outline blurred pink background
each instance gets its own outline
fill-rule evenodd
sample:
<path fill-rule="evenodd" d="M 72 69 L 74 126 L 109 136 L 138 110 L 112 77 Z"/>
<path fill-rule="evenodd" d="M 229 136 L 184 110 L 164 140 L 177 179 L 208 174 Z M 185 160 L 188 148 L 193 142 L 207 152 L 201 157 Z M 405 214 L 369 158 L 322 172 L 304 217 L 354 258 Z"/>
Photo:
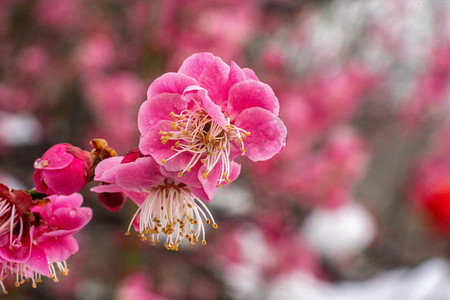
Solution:
<path fill-rule="evenodd" d="M 8 289 L 10 299 L 293 299 L 380 299 L 450 299 L 450 96 L 450 1 L 369 0 L 365 1 L 337 0 L 213 0 L 131 0 L 126 2 L 117 0 L 2 0 L 0 4 L 0 182 L 17 189 L 32 188 L 33 161 L 54 143 L 67 142 L 87 149 L 90 138 L 104 138 L 121 155 L 138 145 L 137 113 L 151 81 L 168 71 L 176 71 L 184 59 L 193 53 L 207 51 L 255 71 L 259 79 L 272 87 L 280 102 L 282 118 L 288 129 L 287 147 L 270 161 L 258 163 L 243 162 L 241 177 L 230 186 L 218 189 L 210 206 L 220 229 L 208 232 L 208 245 L 182 248 L 177 253 L 123 235 L 136 207 L 130 201 L 117 213 L 107 212 L 87 186 L 83 191 L 86 205 L 94 209 L 93 221 L 78 235 L 81 250 L 68 261 L 70 274 L 56 283 L 46 279 L 36 290 L 27 285 Z"/>

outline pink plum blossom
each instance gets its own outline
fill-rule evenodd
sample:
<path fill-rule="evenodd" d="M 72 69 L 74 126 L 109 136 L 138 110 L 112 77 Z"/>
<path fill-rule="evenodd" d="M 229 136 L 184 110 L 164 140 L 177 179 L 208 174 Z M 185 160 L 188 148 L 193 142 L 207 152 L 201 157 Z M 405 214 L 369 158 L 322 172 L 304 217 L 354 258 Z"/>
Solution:
<path fill-rule="evenodd" d="M 90 153 L 79 148 L 66 143 L 62 143 L 53 146 L 44 153 L 42 157 L 36 160 L 34 166 L 36 170 L 33 177 L 37 191 L 48 195 L 54 194 L 69 195 L 80 190 L 89 180 L 91 176 L 91 170 L 93 163 L 93 159 Z"/>
<path fill-rule="evenodd" d="M 138 124 L 141 135 L 139 147 L 143 154 L 153 156 L 158 163 L 165 166 L 166 170 L 179 172 L 179 177 L 199 167 L 198 177 L 210 185 L 219 186 L 230 181 L 230 176 L 233 172 L 234 166 L 233 159 L 243 154 L 254 161 L 268 160 L 284 148 L 286 129 L 282 121 L 278 118 L 279 110 L 278 100 L 271 88 L 267 84 L 260 82 L 252 70 L 240 67 L 233 62 L 230 67 L 220 59 L 209 53 L 197 53 L 186 59 L 177 73 L 167 73 L 155 80 L 150 86 L 147 92 L 148 100 L 143 103 L 138 114 Z"/>
<path fill-rule="evenodd" d="M 156 294 L 152 291 L 148 276 L 143 272 L 137 272 L 129 275 L 121 280 L 118 290 L 116 292 L 116 299 L 119 300 L 139 299 L 146 300 L 162 300 L 166 299 Z"/>
<path fill-rule="evenodd" d="M 181 178 L 177 176 L 177 172 L 168 172 L 150 156 L 142 156 L 137 149 L 124 157 L 114 157 L 101 161 L 96 168 L 94 180 L 102 182 L 99 186 L 92 188 L 91 191 L 102 193 L 106 192 L 110 193 L 123 192 L 135 202 L 139 207 L 132 219 L 129 228 L 134 224 L 142 240 L 149 240 L 153 245 L 159 242 L 160 233 L 166 234 L 165 247 L 170 250 L 177 250 L 183 239 L 186 238 L 192 246 L 197 242 L 202 234 L 202 244 L 206 244 L 203 220 L 207 224 L 213 223 L 213 227 L 217 229 L 217 225 L 208 209 L 201 200 L 210 201 L 207 191 L 210 187 L 204 187 L 198 178 L 192 173 Z M 233 177 L 240 172 L 237 170 Z"/>
<path fill-rule="evenodd" d="M 83 199 L 80 194 L 74 194 L 67 196 L 50 196 L 45 199 L 32 200 L 29 194 L 24 191 L 16 191 L 10 192 L 6 186 L 0 184 L 0 211 L 2 223 L 0 225 L 0 260 L 3 277 L 10 274 L 16 277 L 15 285 L 19 286 L 31 278 L 33 288 L 40 281 L 42 276 L 51 277 L 56 283 L 58 280 L 56 271 L 58 270 L 64 275 L 68 275 L 68 268 L 66 262 L 69 256 L 78 251 L 78 245 L 72 234 L 78 231 L 88 223 L 92 217 L 92 212 L 90 208 L 81 207 Z M 6 291 L 3 283 L 0 279 L 0 284 L 4 292 Z"/>

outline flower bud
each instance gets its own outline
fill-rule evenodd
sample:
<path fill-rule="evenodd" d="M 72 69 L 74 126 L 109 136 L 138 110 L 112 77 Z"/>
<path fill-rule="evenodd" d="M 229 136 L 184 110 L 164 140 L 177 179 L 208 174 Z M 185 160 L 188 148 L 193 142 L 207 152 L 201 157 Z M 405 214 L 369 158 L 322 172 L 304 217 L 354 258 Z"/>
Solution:
<path fill-rule="evenodd" d="M 90 180 L 93 163 L 93 159 L 90 153 L 79 148 L 66 143 L 62 143 L 53 146 L 44 153 L 43 156 L 35 161 L 34 166 L 36 170 L 33 176 L 35 187 L 38 192 L 50 195 L 54 194 L 69 195 L 78 191 Z"/>

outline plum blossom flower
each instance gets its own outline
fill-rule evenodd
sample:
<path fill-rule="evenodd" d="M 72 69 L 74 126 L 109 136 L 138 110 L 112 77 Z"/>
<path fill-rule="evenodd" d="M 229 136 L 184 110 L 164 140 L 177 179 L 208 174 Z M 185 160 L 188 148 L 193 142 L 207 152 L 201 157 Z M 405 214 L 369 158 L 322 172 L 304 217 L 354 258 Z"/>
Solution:
<path fill-rule="evenodd" d="M 79 148 L 66 143 L 62 143 L 53 146 L 44 153 L 43 156 L 35 161 L 34 166 L 36 170 L 33 177 L 37 191 L 48 195 L 56 194 L 69 195 L 78 191 L 88 182 L 91 176 L 91 169 L 93 165 L 93 158 L 90 153 Z"/>
<path fill-rule="evenodd" d="M 0 184 L 0 212 L 1 216 L 0 249 L 0 262 L 1 272 L 0 285 L 4 293 L 7 293 L 2 280 L 9 275 L 15 276 L 15 283 L 17 287 L 30 279 L 34 288 L 41 280 L 42 276 L 46 276 L 58 283 L 57 270 L 64 275 L 68 275 L 68 269 L 66 261 L 70 255 L 78 252 L 78 245 L 72 234 L 78 231 L 88 223 L 93 215 L 90 208 L 80 207 L 83 200 L 81 194 L 74 194 L 67 196 L 50 196 L 45 199 L 32 200 L 30 195 L 24 191 L 14 191 L 10 192 L 6 186 Z"/>
<path fill-rule="evenodd" d="M 201 244 L 206 244 L 204 223 L 212 224 L 214 228 L 218 227 L 208 209 L 202 201 L 209 201 L 210 199 L 199 179 L 192 174 L 179 178 L 176 172 L 168 172 L 150 156 L 142 156 L 137 149 L 131 152 L 124 157 L 113 157 L 100 162 L 96 169 L 94 180 L 102 182 L 99 186 L 92 188 L 91 191 L 102 193 L 106 192 L 110 193 L 123 192 L 135 202 L 139 207 L 132 219 L 126 234 L 129 235 L 129 230 L 133 224 L 142 240 L 148 240 L 154 245 L 159 242 L 160 234 L 165 234 L 166 238 L 164 245 L 169 250 L 177 250 L 182 241 L 186 238 L 191 245 L 195 244 L 202 238 Z M 241 170 L 237 169 L 231 176 L 233 180 Z"/>
<path fill-rule="evenodd" d="M 254 72 L 247 68 L 242 69 L 232 61 L 230 67 L 220 59 L 209 53 L 198 53 L 186 59 L 177 73 L 167 73 L 156 79 L 150 86 L 147 93 L 148 100 L 143 103 L 138 114 L 138 124 L 141 135 L 139 147 L 143 154 L 153 156 L 158 163 L 165 166 L 167 171 L 177 171 L 179 178 L 200 165 L 198 177 L 219 186 L 230 181 L 233 159 L 240 155 L 245 155 L 253 161 L 267 160 L 282 150 L 285 143 L 286 129 L 282 121 L 278 118 L 279 110 L 278 100 L 270 86 L 259 81 Z M 219 174 L 218 178 L 208 177 L 214 170 Z"/>

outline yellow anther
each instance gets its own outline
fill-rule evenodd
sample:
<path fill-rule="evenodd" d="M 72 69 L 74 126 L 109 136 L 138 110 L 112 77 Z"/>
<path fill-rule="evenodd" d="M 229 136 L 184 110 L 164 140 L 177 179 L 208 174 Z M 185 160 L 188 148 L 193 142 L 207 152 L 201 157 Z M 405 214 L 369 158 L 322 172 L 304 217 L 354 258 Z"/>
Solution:
<path fill-rule="evenodd" d="M 125 233 L 126 236 L 130 235 L 130 232 L 128 231 L 126 232 Z"/>
<path fill-rule="evenodd" d="M 210 170 L 206 169 L 203 175 L 203 178 L 206 179 L 209 173 L 209 171 Z"/>
<path fill-rule="evenodd" d="M 229 125 L 227 125 L 225 126 L 227 130 L 232 130 L 232 127 Z"/>
<path fill-rule="evenodd" d="M 21 286 L 20 285 L 20 284 L 17 280 L 15 283 L 16 288 L 17 287 Z"/>
<path fill-rule="evenodd" d="M 36 288 L 37 286 L 35 282 L 33 282 L 32 285 L 33 288 Z"/>
<path fill-rule="evenodd" d="M 204 164 L 206 160 L 205 159 L 201 159 L 201 163 Z"/>
<path fill-rule="evenodd" d="M 176 147 L 180 147 L 180 142 L 178 140 L 175 144 Z"/>
<path fill-rule="evenodd" d="M 226 178 L 225 181 L 227 183 L 229 183 L 231 180 L 228 178 Z"/>
<path fill-rule="evenodd" d="M 218 227 L 218 226 L 215 222 L 213 225 L 214 230 L 215 229 L 219 228 Z"/>
<path fill-rule="evenodd" d="M 243 141 L 242 138 L 239 138 L 238 141 L 240 143 L 244 142 Z"/>
<path fill-rule="evenodd" d="M 166 163 L 166 159 L 162 159 L 161 162 L 163 164 L 165 164 Z"/>
<path fill-rule="evenodd" d="M 188 172 L 190 172 L 191 171 L 191 167 L 187 167 L 186 170 Z"/>
<path fill-rule="evenodd" d="M 241 149 L 242 153 L 246 153 L 246 150 L 243 148 Z"/>
<path fill-rule="evenodd" d="M 59 282 L 59 279 L 55 277 L 53 280 L 55 283 Z"/>
<path fill-rule="evenodd" d="M 159 131 L 160 136 L 161 135 L 164 135 L 164 132 L 163 131 Z"/>
<path fill-rule="evenodd" d="M 251 134 L 251 132 L 246 132 L 246 136 L 250 136 Z"/>
<path fill-rule="evenodd" d="M 205 222 L 208 226 L 209 225 L 211 221 L 209 220 L 211 219 L 206 219 Z"/>
<path fill-rule="evenodd" d="M 180 171 L 177 176 L 180 178 L 183 176 L 183 172 Z"/>

